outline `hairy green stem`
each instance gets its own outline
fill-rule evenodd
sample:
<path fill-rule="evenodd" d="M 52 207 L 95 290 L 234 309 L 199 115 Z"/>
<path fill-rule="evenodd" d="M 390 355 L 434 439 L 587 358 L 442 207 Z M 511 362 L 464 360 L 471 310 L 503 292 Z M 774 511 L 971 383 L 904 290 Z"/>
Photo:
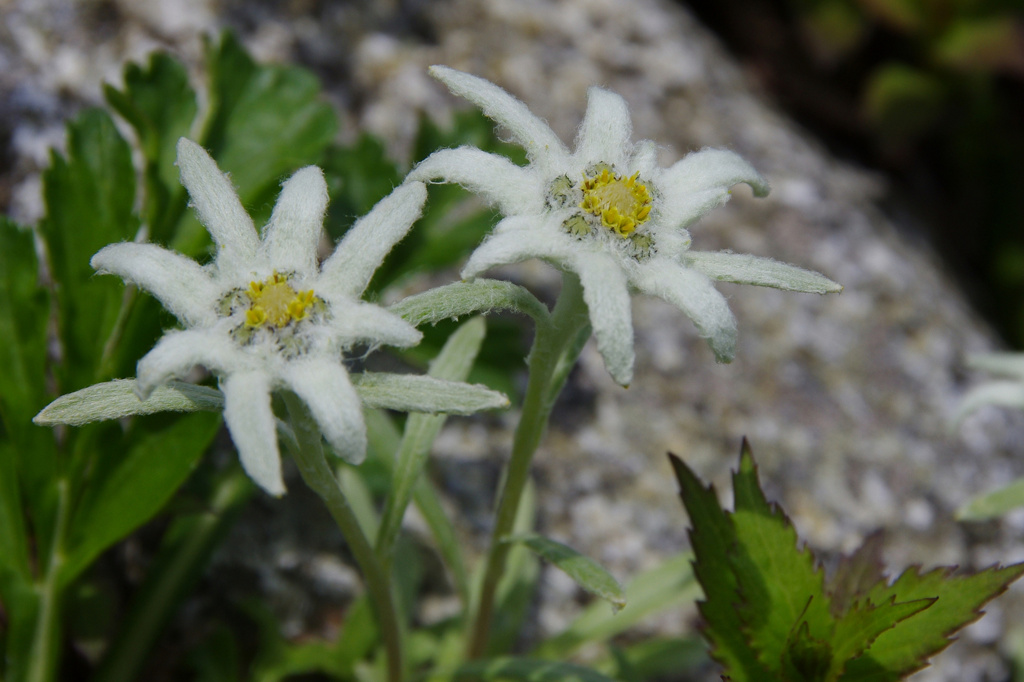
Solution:
<path fill-rule="evenodd" d="M 296 395 L 285 392 L 285 398 L 296 440 L 293 457 L 306 484 L 323 500 L 342 533 L 362 572 L 386 650 L 389 682 L 402 682 L 403 662 L 401 635 L 397 612 L 387 576 L 379 562 L 372 545 L 364 533 L 338 482 L 335 473 L 326 461 L 321 443 L 321 435 L 307 408 Z"/>
<path fill-rule="evenodd" d="M 51 682 L 55 679 L 59 663 L 61 591 L 60 575 L 64 562 L 64 545 L 70 502 L 70 486 L 67 479 L 62 478 L 57 481 L 57 508 L 52 541 L 45 575 L 41 583 L 37 586 L 39 605 L 31 648 L 28 654 L 29 665 L 25 682 Z"/>
<path fill-rule="evenodd" d="M 550 413 L 558 392 L 552 390 L 554 381 L 564 380 L 565 372 L 556 372 L 567 350 L 578 351 L 579 345 L 576 341 L 580 330 L 588 324 L 588 317 L 580 283 L 575 275 L 567 273 L 563 276 L 563 288 L 548 325 L 538 325 L 529 357 L 529 376 L 520 419 L 514 435 L 511 455 L 504 472 L 496 516 L 475 616 L 468 634 L 467 657 L 476 659 L 486 653 L 497 592 L 511 545 L 502 540 L 512 532 L 523 492 L 529 479 L 532 459 L 547 426 Z"/>

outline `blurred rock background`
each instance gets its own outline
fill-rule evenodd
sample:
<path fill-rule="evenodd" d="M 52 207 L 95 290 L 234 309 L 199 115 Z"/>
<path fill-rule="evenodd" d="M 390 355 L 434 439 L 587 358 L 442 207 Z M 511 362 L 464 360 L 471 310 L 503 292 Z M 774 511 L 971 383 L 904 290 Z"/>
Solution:
<path fill-rule="evenodd" d="M 735 363 L 719 367 L 684 315 L 662 301 L 635 299 L 638 369 L 630 390 L 613 384 L 593 346 L 587 348 L 553 419 L 551 431 L 536 458 L 540 526 L 544 533 L 593 555 L 623 581 L 686 547 L 686 523 L 664 453 L 670 449 L 724 489 L 744 434 L 750 439 L 769 495 L 784 505 L 808 544 L 832 557 L 854 548 L 869 532 L 887 529 L 886 560 L 893 574 L 910 564 L 955 564 L 969 568 L 1024 560 L 1024 510 L 995 523 L 957 524 L 951 515 L 966 499 L 1024 474 L 1024 415 L 993 409 L 980 412 L 951 435 L 949 417 L 975 378 L 964 370 L 964 355 L 1002 347 L 991 323 L 980 318 L 934 248 L 931 218 L 896 167 L 873 170 L 839 159 L 825 144 L 780 109 L 771 77 L 780 67 L 747 50 L 743 67 L 686 5 L 660 0 L 465 0 L 357 2 L 200 0 L 0 0 L 0 205 L 24 223 L 39 218 L 39 176 L 50 146 L 62 146 L 63 121 L 84 105 L 100 103 L 101 82 L 119 82 L 122 64 L 166 48 L 197 69 L 204 34 L 232 27 L 258 59 L 297 62 L 316 72 L 343 118 L 346 138 L 367 130 L 385 138 L 397 159 L 406 156 L 420 110 L 442 121 L 463 104 L 426 76 L 426 65 L 440 62 L 491 79 L 522 99 L 568 141 L 585 110 L 587 86 L 598 84 L 623 94 L 632 108 L 635 138 L 655 139 L 665 165 L 703 146 L 728 147 L 746 157 L 774 186 L 769 198 L 755 201 L 746 186 L 735 189 L 733 201 L 692 228 L 695 249 L 749 252 L 817 269 L 846 286 L 842 295 L 825 298 L 722 284 L 739 321 L 741 338 Z M 290 637 L 331 630 L 329 607 L 344 603 L 358 587 L 358 576 L 338 559 L 339 541 L 316 504 L 295 485 L 283 501 L 254 501 L 175 627 L 176 646 L 187 646 L 187 630 L 220 603 L 255 593 L 272 606 Z M 483 548 L 497 473 L 508 449 L 511 418 L 451 421 L 437 442 L 432 471 L 459 508 L 467 541 Z M 1018 586 L 1005 595 L 917 680 L 960 682 L 1010 679 L 1008 635 L 1024 627 L 1024 589 Z M 549 571 L 537 605 L 533 637 L 563 627 L 580 608 L 581 593 L 559 575 Z M 531 262 L 508 272 L 544 295 L 553 295 L 559 278 L 549 267 Z M 695 614 L 685 611 L 646 626 L 670 632 L 692 629 Z M 989 308 L 1020 308 L 1005 289 Z M 711 667 L 702 679 L 718 679 Z"/>

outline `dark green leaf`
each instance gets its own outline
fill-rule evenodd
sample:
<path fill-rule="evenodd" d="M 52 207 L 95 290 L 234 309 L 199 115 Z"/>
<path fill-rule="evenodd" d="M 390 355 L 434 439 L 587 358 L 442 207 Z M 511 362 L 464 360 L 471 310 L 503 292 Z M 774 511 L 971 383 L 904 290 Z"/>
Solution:
<path fill-rule="evenodd" d="M 839 679 L 849 661 L 862 654 L 883 633 L 893 628 L 906 619 L 934 605 L 935 599 L 919 599 L 897 603 L 891 598 L 889 601 L 878 606 L 866 601 L 856 603 L 844 613 L 833 634 L 830 641 L 833 659 L 828 669 L 827 681 L 832 682 Z"/>
<path fill-rule="evenodd" d="M 106 346 L 120 314 L 125 287 L 114 277 L 95 277 L 89 261 L 93 254 L 108 243 L 132 240 L 140 224 L 133 212 L 135 197 L 135 175 L 129 146 L 117 131 L 109 115 L 99 110 L 87 110 L 68 125 L 68 158 L 53 151 L 50 168 L 43 173 L 43 191 L 47 214 L 40 226 L 49 254 L 52 275 L 56 285 L 63 364 L 59 373 L 61 390 L 68 392 L 103 379 Z"/>
<path fill-rule="evenodd" d="M 842 557 L 835 574 L 829 582 L 827 588 L 831 601 L 833 616 L 839 617 L 852 606 L 855 600 L 866 596 L 871 589 L 885 579 L 883 571 L 882 555 L 884 535 L 879 531 L 867 537 L 859 548 L 851 555 Z"/>
<path fill-rule="evenodd" d="M 95 493 L 82 503 L 82 508 L 76 513 L 71 530 L 72 549 L 63 570 L 62 580 L 69 581 L 91 563 L 98 554 L 155 515 L 189 475 L 219 428 L 220 414 L 194 413 L 177 420 L 169 427 L 143 436 L 124 454 L 124 458 L 99 485 Z"/>
<path fill-rule="evenodd" d="M 104 88 L 105 98 L 110 105 L 134 127 L 145 158 L 145 218 L 149 228 L 150 239 L 157 242 L 166 242 L 172 235 L 172 231 L 184 208 L 184 196 L 175 162 L 177 139 L 189 136 L 197 111 L 196 96 L 188 81 L 187 71 L 181 63 L 164 53 L 155 53 L 150 58 L 148 69 L 133 63 L 126 65 L 124 75 L 125 86 L 123 91 L 108 85 Z"/>
<path fill-rule="evenodd" d="M 396 164 L 388 158 L 383 143 L 377 138 L 364 132 L 350 147 L 333 147 L 327 150 L 323 160 L 323 170 L 328 181 L 330 201 L 325 227 L 328 234 L 334 241 L 340 239 L 357 218 L 366 214 L 377 203 L 402 182 L 402 174 Z"/>
<path fill-rule="evenodd" d="M 522 544 L 567 574 L 579 585 L 587 591 L 609 601 L 616 612 L 626 605 L 626 599 L 622 589 L 617 580 L 595 561 L 566 545 L 535 534 L 527 534 L 508 537 L 504 541 Z"/>
<path fill-rule="evenodd" d="M 808 549 L 799 550 L 796 531 L 784 514 L 776 505 L 769 505 L 760 488 L 756 468 L 748 445 L 744 440 L 739 469 L 733 476 L 735 510 L 731 517 L 737 542 L 735 549 L 730 558 L 735 572 L 741 599 L 738 611 L 751 645 L 764 665 L 772 669 L 781 658 L 787 644 L 786 639 L 794 629 L 806 625 L 809 629 L 806 636 L 801 635 L 798 641 L 807 642 L 827 639 L 834 623 L 824 591 L 823 572 Z"/>
<path fill-rule="evenodd" d="M 704 487 L 695 474 L 677 456 L 669 455 L 680 485 L 680 493 L 691 522 L 690 541 L 696 557 L 694 571 L 705 592 L 705 600 L 697 605 L 706 624 L 703 633 L 712 645 L 711 656 L 725 667 L 726 673 L 734 682 L 755 682 L 771 679 L 768 669 L 761 663 L 743 633 L 744 625 L 736 608 L 740 600 L 738 584 L 730 558 L 737 542 L 736 533 L 731 520 L 721 508 L 712 487 Z"/>
<path fill-rule="evenodd" d="M 908 569 L 891 586 L 881 582 L 868 596 L 876 605 L 893 599 L 903 602 L 935 599 L 935 603 L 880 635 L 863 655 L 850 663 L 841 679 L 845 681 L 886 682 L 900 679 L 927 665 L 927 659 L 948 646 L 950 635 L 980 617 L 982 605 L 1002 593 L 1010 584 L 1024 573 L 1024 563 L 1003 568 L 991 568 L 972 575 L 953 575 L 952 569 L 941 568 L 922 574 L 916 569 Z"/>

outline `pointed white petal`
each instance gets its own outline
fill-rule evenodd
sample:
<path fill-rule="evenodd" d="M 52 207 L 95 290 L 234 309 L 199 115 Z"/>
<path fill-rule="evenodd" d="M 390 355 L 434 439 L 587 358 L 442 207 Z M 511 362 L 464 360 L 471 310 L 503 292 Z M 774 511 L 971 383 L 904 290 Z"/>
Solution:
<path fill-rule="evenodd" d="M 953 420 L 953 428 L 957 426 L 970 414 L 985 406 L 994 406 L 1024 409 L 1024 385 L 1016 381 L 993 381 L 974 388 L 967 393 L 955 414 Z"/>
<path fill-rule="evenodd" d="M 558 262 L 568 257 L 573 251 L 569 236 L 558 234 L 558 227 L 543 224 L 543 216 L 534 215 L 530 216 L 516 216 L 500 221 L 493 231 L 471 255 L 469 260 L 462 270 L 461 277 L 467 280 L 475 277 L 494 266 L 515 263 L 534 258 L 540 258 Z"/>
<path fill-rule="evenodd" d="M 687 264 L 694 269 L 715 280 L 769 287 L 790 291 L 823 294 L 840 292 L 844 287 L 816 272 L 770 259 L 750 255 L 724 252 L 699 252 L 689 251 L 684 257 Z"/>
<path fill-rule="evenodd" d="M 627 163 L 627 168 L 630 173 L 639 171 L 641 178 L 646 180 L 650 178 L 657 167 L 658 148 L 651 140 L 643 140 L 635 145 L 632 159 Z"/>
<path fill-rule="evenodd" d="M 315 272 L 318 246 L 328 199 L 327 187 L 322 171 L 314 165 L 298 170 L 284 183 L 270 220 L 265 228 L 262 247 L 266 261 L 279 272 L 296 272 L 308 275 Z"/>
<path fill-rule="evenodd" d="M 656 184 L 664 198 L 660 211 L 661 223 L 670 226 L 687 226 L 708 211 L 728 200 L 730 187 L 739 183 L 746 183 L 753 189 L 755 196 L 762 197 L 769 193 L 769 184 L 753 167 L 734 152 L 718 149 L 706 149 L 688 155 L 661 174 Z"/>
<path fill-rule="evenodd" d="M 995 353 L 972 354 L 967 359 L 967 365 L 970 369 L 986 371 L 997 375 L 1024 380 L 1024 353 L 999 352 Z"/>
<path fill-rule="evenodd" d="M 313 359 L 304 359 L 287 363 L 282 378 L 307 406 L 320 428 L 322 433 L 335 452 L 351 464 L 359 464 L 365 459 L 367 440 L 360 400 L 344 368 L 338 362 Z"/>
<path fill-rule="evenodd" d="M 187 372 L 194 366 L 201 365 L 209 369 L 223 373 L 244 364 L 244 356 L 227 334 L 213 329 L 189 329 L 191 330 L 167 332 L 151 350 L 138 362 L 136 393 L 144 401 L 156 387 Z"/>
<path fill-rule="evenodd" d="M 619 172 L 623 171 L 629 150 L 632 127 L 627 104 L 621 96 L 599 87 L 590 87 L 588 94 L 588 104 L 586 113 L 577 136 L 575 158 L 584 165 L 602 162 L 615 166 Z"/>
<path fill-rule="evenodd" d="M 177 164 L 180 170 L 182 183 L 187 190 L 200 220 L 210 233 L 216 245 L 216 261 L 218 269 L 223 272 L 248 272 L 259 247 L 259 240 L 250 216 L 246 212 L 229 180 L 203 148 L 186 138 L 180 138 L 177 147 Z"/>
<path fill-rule="evenodd" d="M 333 337 L 340 340 L 342 347 L 348 347 L 360 343 L 389 345 L 399 347 L 409 347 L 418 344 L 422 337 L 422 333 L 399 316 L 376 305 L 360 302 L 343 302 L 338 305 L 332 305 L 333 318 L 330 323 Z"/>
<path fill-rule="evenodd" d="M 531 160 L 539 161 L 546 165 L 560 162 L 569 156 L 563 143 L 545 122 L 531 113 L 525 104 L 494 84 L 484 79 L 443 66 L 432 66 L 429 70 L 431 75 L 446 85 L 453 94 L 464 98 L 477 105 L 485 115 L 508 129 L 517 143 L 523 147 Z"/>
<path fill-rule="evenodd" d="M 277 442 L 276 423 L 271 407 L 270 384 L 269 378 L 262 370 L 232 374 L 221 381 L 221 389 L 225 396 L 224 417 L 244 469 L 251 479 L 271 495 L 282 496 L 285 491 Z"/>
<path fill-rule="evenodd" d="M 211 324 L 215 318 L 215 305 L 221 292 L 204 269 L 193 260 L 153 244 L 133 243 L 119 243 L 106 246 L 94 255 L 90 262 L 91 266 L 102 274 L 114 274 L 152 294 L 185 325 Z"/>
<path fill-rule="evenodd" d="M 702 337 L 705 337 L 719 362 L 731 362 L 734 357 L 737 332 L 736 321 L 721 293 L 716 290 L 710 280 L 702 274 L 665 258 L 654 257 L 644 263 L 630 275 L 630 284 L 643 293 L 661 298 L 678 307 L 694 322 Z"/>
<path fill-rule="evenodd" d="M 538 180 L 536 173 L 514 164 L 506 158 L 471 147 L 465 146 L 455 149 L 446 149 L 435 152 L 418 164 L 408 175 L 408 179 L 426 182 L 440 180 L 461 185 L 468 190 L 481 195 L 489 202 L 497 205 L 503 214 L 507 215 L 540 211 L 543 206 L 543 196 L 546 189 Z"/>
<path fill-rule="evenodd" d="M 632 380 L 635 355 L 630 296 L 626 276 L 615 259 L 604 253 L 579 254 L 571 263 L 582 284 L 584 299 L 587 303 L 591 323 L 600 353 L 604 359 L 607 370 L 620 385 L 628 386 Z"/>
<path fill-rule="evenodd" d="M 426 197 L 426 188 L 421 182 L 410 182 L 400 186 L 374 206 L 369 213 L 358 220 L 345 236 L 334 252 L 323 264 L 318 286 L 330 295 L 345 296 L 360 296 L 370 281 L 373 274 L 396 243 L 402 239 L 421 214 Z"/>

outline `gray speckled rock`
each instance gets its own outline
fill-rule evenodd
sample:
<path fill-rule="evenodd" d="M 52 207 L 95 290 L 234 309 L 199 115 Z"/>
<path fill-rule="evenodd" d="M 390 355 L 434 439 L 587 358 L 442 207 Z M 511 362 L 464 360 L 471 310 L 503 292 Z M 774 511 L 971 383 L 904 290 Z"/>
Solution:
<path fill-rule="evenodd" d="M 20 218 L 38 214 L 33 173 L 43 161 L 38 152 L 70 105 L 96 100 L 98 78 L 113 77 L 120 59 L 137 56 L 141 47 L 168 45 L 193 63 L 197 54 L 195 28 L 234 24 L 261 57 L 302 60 L 319 70 L 350 121 L 386 137 L 397 155 L 407 150 L 418 107 L 440 116 L 460 104 L 426 76 L 425 66 L 439 62 L 489 78 L 514 92 L 568 141 L 584 112 L 587 86 L 601 84 L 622 94 L 631 104 L 636 136 L 661 143 L 664 164 L 703 146 L 726 146 L 744 155 L 775 187 L 769 199 L 757 200 L 742 186 L 731 203 L 692 228 L 695 250 L 731 249 L 776 258 L 821 271 L 847 287 L 842 295 L 825 298 L 722 284 L 741 325 L 736 362 L 718 366 L 688 320 L 676 309 L 655 299 L 634 301 L 638 364 L 634 385 L 625 391 L 610 380 L 595 349 L 589 346 L 536 460 L 543 530 L 601 560 L 622 580 L 685 546 L 685 521 L 663 452 L 671 449 L 723 488 L 743 434 L 750 438 L 770 497 L 782 502 L 811 546 L 833 554 L 852 549 L 869 532 L 882 526 L 890 532 L 886 557 L 893 572 L 911 563 L 978 566 L 1024 559 L 1024 513 L 988 524 L 964 525 L 952 521 L 953 510 L 971 496 L 1024 474 L 1024 416 L 986 409 L 968 420 L 957 435 L 947 433 L 949 417 L 971 379 L 962 368 L 964 354 L 993 348 L 993 335 L 975 316 L 925 246 L 900 234 L 878 206 L 886 181 L 838 162 L 755 93 L 720 46 L 685 11 L 665 0 L 564 0 L 448 0 L 430 3 L 347 3 L 314 16 L 284 16 L 271 3 L 121 2 L 122 15 L 85 27 L 74 20 L 82 5 L 12 1 L 0 50 L 3 111 L 20 122 L 11 134 L 16 164 L 2 181 Z M 968 682 L 1006 677 L 998 642 L 1009 627 L 1024 625 L 1024 590 L 1015 588 L 916 680 Z M 436 446 L 438 471 L 476 471 L 487 482 L 508 448 L 508 432 L 488 432 L 479 421 L 460 420 L 449 425 Z M 558 629 L 576 608 L 576 588 L 552 575 L 545 588 L 538 628 Z M 335 545 L 326 542 L 305 558 L 302 574 L 324 573 L 320 588 L 344 598 L 355 579 L 321 556 Z M 516 269 L 517 275 L 550 292 L 559 280 L 550 268 L 532 262 Z M 229 546 L 261 561 L 251 524 Z M 468 537 L 483 542 L 479 501 L 466 526 Z M 690 614 L 675 614 L 650 627 L 689 628 Z M 268 591 L 283 583 L 266 567 L 260 579 Z M 194 7 L 188 21 L 161 19 L 185 6 Z M 287 500 L 258 505 L 287 508 Z"/>

